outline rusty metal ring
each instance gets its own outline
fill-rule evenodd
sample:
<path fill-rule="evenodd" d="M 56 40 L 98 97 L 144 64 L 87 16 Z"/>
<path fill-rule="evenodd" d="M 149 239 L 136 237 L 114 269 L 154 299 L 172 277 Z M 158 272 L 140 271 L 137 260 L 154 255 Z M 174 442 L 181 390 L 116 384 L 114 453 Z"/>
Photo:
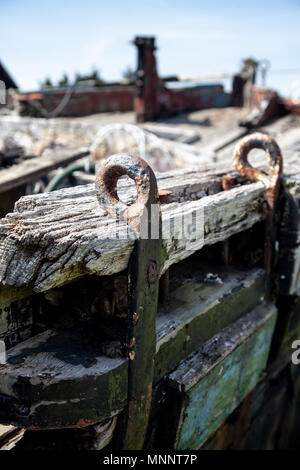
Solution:
<path fill-rule="evenodd" d="M 118 217 L 124 216 L 130 220 L 135 218 L 140 214 L 147 203 L 150 192 L 151 177 L 153 173 L 148 163 L 141 158 L 125 154 L 115 154 L 108 158 L 100 169 L 95 180 L 96 196 L 101 206 L 111 214 Z M 137 192 L 137 199 L 135 203 L 129 206 L 119 200 L 117 192 L 117 181 L 122 175 L 126 175 L 135 181 Z"/>
<path fill-rule="evenodd" d="M 251 180 L 263 182 L 267 188 L 273 188 L 277 186 L 282 170 L 283 165 L 281 152 L 279 146 L 273 138 L 263 133 L 256 132 L 241 139 L 236 146 L 234 152 L 234 161 L 237 171 L 246 178 Z M 251 150 L 256 148 L 264 150 L 266 153 L 270 174 L 268 175 L 261 171 L 251 166 L 251 165 L 248 161 L 248 155 Z"/>

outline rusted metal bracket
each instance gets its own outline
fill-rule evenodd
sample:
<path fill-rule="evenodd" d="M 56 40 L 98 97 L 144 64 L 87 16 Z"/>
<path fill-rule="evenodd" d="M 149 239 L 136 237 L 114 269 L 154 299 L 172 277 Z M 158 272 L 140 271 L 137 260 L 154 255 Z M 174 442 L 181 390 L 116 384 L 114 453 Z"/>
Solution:
<path fill-rule="evenodd" d="M 122 154 L 118 154 L 109 158 L 99 172 L 96 178 L 96 195 L 101 205 L 110 213 L 119 218 L 127 219 L 128 226 L 134 229 L 136 235 L 134 251 L 131 256 L 128 268 L 128 289 L 129 305 L 127 339 L 128 354 L 130 359 L 129 364 L 128 407 L 121 446 L 123 449 L 134 450 L 142 449 L 147 428 L 151 403 L 156 341 L 156 330 L 155 326 L 159 287 L 159 276 L 162 252 L 161 217 L 160 204 L 155 175 L 149 165 L 140 158 Z M 135 203 L 129 206 L 120 201 L 117 194 L 117 180 L 123 175 L 127 175 L 135 181 L 137 192 L 137 199 Z"/>
<path fill-rule="evenodd" d="M 273 138 L 263 133 L 256 132 L 241 139 L 238 143 L 234 151 L 234 161 L 237 171 L 244 177 L 253 181 L 260 181 L 266 186 L 266 196 L 268 207 L 266 222 L 265 260 L 265 266 L 269 280 L 274 267 L 275 255 L 278 250 L 277 243 L 277 233 L 279 213 L 277 212 L 283 166 L 283 162 L 281 152 L 279 146 Z M 255 148 L 265 150 L 269 169 L 269 175 L 259 169 L 252 167 L 248 161 L 248 155 L 251 150 Z"/>

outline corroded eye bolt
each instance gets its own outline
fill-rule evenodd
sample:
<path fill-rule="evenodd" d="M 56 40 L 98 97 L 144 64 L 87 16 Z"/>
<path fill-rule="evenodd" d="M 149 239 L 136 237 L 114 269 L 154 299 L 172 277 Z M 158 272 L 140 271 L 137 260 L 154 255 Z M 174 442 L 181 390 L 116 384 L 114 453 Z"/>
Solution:
<path fill-rule="evenodd" d="M 279 147 L 275 140 L 266 134 L 256 132 L 241 139 L 236 146 L 234 152 L 234 160 L 235 166 L 238 172 L 247 179 L 254 181 L 260 181 L 265 184 L 268 202 L 272 208 L 278 193 L 278 187 L 283 165 L 281 152 Z M 255 148 L 265 150 L 269 169 L 269 176 L 260 170 L 253 167 L 248 161 L 248 155 L 251 150 Z"/>
<path fill-rule="evenodd" d="M 96 195 L 101 206 L 111 214 L 118 217 L 123 216 L 127 218 L 129 225 L 137 226 L 144 208 L 151 199 L 152 203 L 158 202 L 158 196 L 156 180 L 154 173 L 148 163 L 141 158 L 125 154 L 115 154 L 106 160 L 105 164 L 100 169 L 95 179 Z M 117 181 L 122 175 L 126 175 L 135 181 L 137 192 L 137 199 L 135 203 L 129 206 L 119 200 L 117 192 Z"/>
<path fill-rule="evenodd" d="M 266 197 L 268 205 L 268 210 L 266 220 L 265 266 L 268 274 L 270 276 L 274 263 L 274 254 L 276 250 L 276 229 L 278 224 L 276 218 L 280 217 L 276 212 L 276 205 L 279 194 L 283 164 L 281 152 L 279 147 L 275 140 L 269 136 L 265 134 L 257 132 L 249 135 L 240 140 L 237 145 L 234 152 L 234 161 L 237 171 L 244 177 L 253 181 L 260 181 L 265 185 L 266 191 Z M 251 150 L 256 148 L 264 150 L 266 154 L 269 170 L 269 174 L 251 166 L 248 160 L 248 155 Z"/>

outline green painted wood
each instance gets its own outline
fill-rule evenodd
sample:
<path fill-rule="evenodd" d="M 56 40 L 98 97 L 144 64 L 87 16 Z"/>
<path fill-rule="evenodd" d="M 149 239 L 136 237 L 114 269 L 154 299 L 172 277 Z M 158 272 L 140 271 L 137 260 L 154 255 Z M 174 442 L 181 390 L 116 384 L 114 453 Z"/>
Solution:
<path fill-rule="evenodd" d="M 207 343 L 194 355 L 182 364 L 170 375 L 169 383 L 177 397 L 177 407 L 180 402 L 181 411 L 177 413 L 178 420 L 175 426 L 177 430 L 175 441 L 175 447 L 182 450 L 199 448 L 218 428 L 245 397 L 254 387 L 267 362 L 271 341 L 276 320 L 276 308 L 270 304 L 262 303 L 246 315 L 224 330 L 212 340 Z"/>
<path fill-rule="evenodd" d="M 21 402 L 24 400 L 24 381 L 26 381 L 26 395 L 30 418 L 27 423 L 34 421 L 36 426 L 45 429 L 63 426 L 58 418 L 59 414 L 68 416 L 69 423 L 73 423 L 87 412 L 88 420 L 96 422 L 117 413 L 127 404 L 127 383 L 128 363 L 127 359 L 113 359 L 105 358 L 99 349 L 90 350 L 89 355 L 99 362 L 93 371 L 93 367 L 75 366 L 85 361 L 86 354 L 84 343 L 75 352 L 77 357 L 73 367 L 67 354 L 68 345 L 71 340 L 63 339 L 63 331 L 57 331 L 56 338 L 48 339 L 47 332 L 40 338 L 34 337 L 8 350 L 9 366 L 0 369 L 0 393 L 11 395 Z M 180 286 L 171 284 L 170 299 L 166 305 L 160 306 L 156 321 L 156 354 L 154 358 L 155 381 L 159 382 L 165 373 L 169 373 L 183 360 L 226 325 L 242 315 L 261 299 L 264 293 L 264 271 L 260 269 L 242 270 L 214 266 L 223 284 L 202 282 L 206 272 L 203 265 L 197 272 L 195 278 L 190 274 Z M 118 399 L 102 398 L 103 394 L 99 394 L 98 409 L 94 405 L 98 400 L 89 389 L 99 385 L 108 392 L 115 381 L 116 372 L 118 379 Z M 36 342 L 44 344 L 39 363 L 44 366 L 42 371 L 37 366 L 37 357 Z M 8 384 L 14 384 L 19 376 L 19 385 L 13 391 Z M 84 382 L 81 374 L 86 374 L 88 382 Z M 97 344 L 95 338 L 90 340 L 90 344 Z M 60 374 L 63 366 L 66 375 Z M 26 426 L 26 419 L 21 423 Z M 79 407 L 78 397 L 82 403 Z M 82 369 L 78 375 L 78 367 Z M 178 279 L 177 271 L 174 278 Z M 182 271 L 184 278 L 186 273 Z M 67 401 L 61 398 L 66 397 Z"/>
<path fill-rule="evenodd" d="M 154 369 L 154 361 L 156 346 L 156 319 L 159 288 L 159 275 L 161 271 L 163 251 L 162 246 L 162 232 L 161 211 L 155 174 L 147 162 L 141 158 L 124 154 L 118 154 L 110 157 L 99 170 L 95 181 L 96 193 L 100 206 L 120 219 L 126 214 L 128 227 L 132 229 L 135 236 L 134 247 L 129 260 L 128 269 L 128 287 L 127 346 L 129 359 L 128 368 L 128 403 L 123 421 L 124 427 L 124 432 L 121 438 L 121 447 L 126 450 L 137 450 L 142 449 L 148 424 L 151 403 Z M 136 183 L 137 201 L 129 207 L 119 200 L 117 192 L 117 182 L 121 175 L 127 175 Z"/>
<path fill-rule="evenodd" d="M 127 358 L 110 358 L 103 356 L 96 332 L 68 330 L 54 331 L 49 330 L 22 342 L 7 352 L 7 365 L 0 365 L 0 422 L 5 422 L 33 429 L 37 428 L 48 429 L 63 427 L 78 427 L 93 424 L 120 412 L 126 406 L 128 381 Z"/>

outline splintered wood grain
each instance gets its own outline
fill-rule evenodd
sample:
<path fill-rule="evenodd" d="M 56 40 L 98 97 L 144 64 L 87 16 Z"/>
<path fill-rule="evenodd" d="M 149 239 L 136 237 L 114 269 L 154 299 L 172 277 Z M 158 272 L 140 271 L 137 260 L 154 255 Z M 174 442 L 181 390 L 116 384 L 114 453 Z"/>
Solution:
<path fill-rule="evenodd" d="M 86 274 L 110 275 L 126 269 L 134 243 L 132 232 L 128 233 L 128 226 L 122 222 L 116 226 L 113 218 L 104 212 L 97 202 L 93 186 L 87 185 L 34 196 L 26 196 L 16 203 L 15 212 L 0 220 L 0 281 L 7 285 L 19 287 L 32 284 L 34 291 L 38 292 L 62 285 Z M 158 177 L 159 188 L 172 190 L 171 203 L 162 206 L 163 232 L 163 246 L 166 256 L 162 269 L 162 273 L 170 266 L 187 257 L 204 246 L 224 240 L 236 233 L 251 227 L 265 218 L 265 192 L 262 183 L 239 186 L 229 191 L 219 192 L 221 188 L 221 174 L 211 172 L 199 173 L 190 170 L 183 173 L 176 172 Z M 135 187 L 126 183 L 119 190 L 120 199 L 128 203 L 134 201 Z M 183 221 L 190 231 L 189 237 L 182 233 Z M 195 214 L 198 222 L 192 226 L 187 220 Z"/>

